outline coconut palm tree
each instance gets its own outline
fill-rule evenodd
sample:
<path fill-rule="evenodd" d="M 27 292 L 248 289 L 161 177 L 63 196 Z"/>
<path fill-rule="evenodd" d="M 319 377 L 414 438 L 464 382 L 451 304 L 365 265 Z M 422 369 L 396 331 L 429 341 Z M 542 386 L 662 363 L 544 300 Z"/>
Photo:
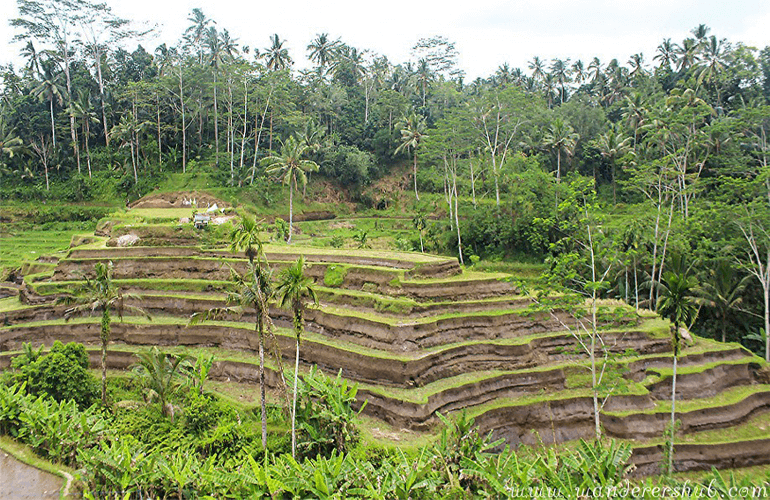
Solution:
<path fill-rule="evenodd" d="M 742 295 L 751 280 L 751 275 L 740 276 L 730 264 L 727 259 L 718 259 L 708 271 L 708 279 L 701 284 L 697 291 L 698 296 L 697 303 L 713 310 L 720 323 L 722 342 L 726 342 L 727 317 L 730 311 L 738 308 L 742 302 Z"/>
<path fill-rule="evenodd" d="M 289 186 L 290 198 L 289 233 L 287 243 L 291 242 L 293 222 L 293 191 L 300 185 L 305 186 L 307 182 L 307 172 L 315 172 L 319 170 L 319 165 L 313 161 L 303 158 L 308 146 L 292 136 L 282 145 L 281 154 L 277 156 L 268 156 L 261 161 L 266 167 L 266 173 L 271 174 L 277 174 L 284 184 Z"/>
<path fill-rule="evenodd" d="M 672 63 L 676 63 L 678 59 L 677 55 L 679 48 L 677 44 L 672 42 L 670 38 L 665 38 L 657 48 L 657 53 L 653 58 L 653 60 L 659 60 L 660 62 L 659 68 L 663 69 L 664 68 L 670 70 Z"/>
<path fill-rule="evenodd" d="M 168 402 L 169 398 L 176 392 L 181 385 L 179 379 L 182 374 L 184 367 L 188 364 L 191 357 L 185 354 L 175 355 L 160 351 L 154 345 L 150 350 L 137 352 L 139 360 L 134 372 L 141 378 L 142 383 L 150 392 L 151 399 L 157 397 L 161 407 L 162 416 L 171 416 L 173 421 L 173 408 Z"/>
<path fill-rule="evenodd" d="M 259 375 L 261 399 L 262 441 L 263 448 L 267 447 L 267 423 L 265 370 L 264 365 L 265 335 L 270 323 L 269 314 L 269 302 L 273 294 L 271 279 L 272 274 L 264 261 L 264 253 L 248 263 L 246 273 L 240 274 L 234 269 L 230 268 L 230 281 L 232 285 L 232 290 L 226 294 L 226 307 L 219 307 L 196 313 L 191 316 L 189 324 L 195 324 L 208 320 L 216 319 L 229 314 L 242 315 L 247 307 L 253 309 L 255 316 L 255 328 L 258 338 L 259 366 Z"/>
<path fill-rule="evenodd" d="M 528 62 L 528 66 L 532 73 L 532 77 L 535 81 L 544 79 L 546 73 L 545 70 L 545 65 L 543 61 L 536 55 L 529 64 Z"/>
<path fill-rule="evenodd" d="M 559 95 L 560 103 L 564 103 L 567 97 L 566 92 L 566 84 L 571 82 L 569 63 L 569 59 L 564 60 L 556 58 L 552 60 L 552 63 L 550 68 L 552 76 L 556 85 L 558 85 L 560 90 Z"/>
<path fill-rule="evenodd" d="M 408 116 L 404 116 L 401 121 L 398 127 L 401 131 L 401 143 L 394 152 L 397 154 L 406 149 L 411 149 L 414 157 L 413 167 L 414 187 L 416 200 L 419 201 L 419 197 L 417 189 L 417 150 L 422 140 L 428 137 L 426 133 L 426 125 L 424 117 L 418 115 L 413 112 Z"/>
<path fill-rule="evenodd" d="M 280 40 L 279 35 L 275 34 L 270 37 L 271 42 L 271 46 L 267 48 L 262 56 L 266 61 L 267 69 L 274 71 L 284 69 L 291 65 L 293 61 L 289 54 L 287 49 L 283 47 L 285 40 Z"/>
<path fill-rule="evenodd" d="M 660 315 L 670 320 L 673 324 L 673 364 L 672 383 L 670 436 L 667 471 L 670 475 L 673 471 L 673 463 L 675 427 L 676 390 L 677 364 L 681 342 L 680 327 L 691 323 L 697 315 L 698 310 L 693 291 L 696 286 L 695 279 L 688 275 L 688 270 L 671 271 L 664 273 L 662 282 L 659 283 L 659 292 L 657 304 L 657 310 Z"/>
<path fill-rule="evenodd" d="M 3 109 L 0 109 L 0 155 L 8 155 L 10 159 L 17 155 L 27 153 L 27 149 L 24 145 L 22 140 L 17 135 L 15 130 L 6 124 L 4 116 Z"/>
<path fill-rule="evenodd" d="M 300 256 L 296 262 L 283 270 L 279 275 L 276 293 L 282 308 L 291 308 L 293 315 L 293 325 L 296 337 L 296 345 L 292 413 L 292 457 L 296 456 L 296 412 L 299 358 L 301 334 L 304 330 L 304 312 L 306 299 L 310 300 L 315 304 L 319 303 L 313 284 L 313 280 L 305 274 L 306 263 L 304 257 Z"/>
<path fill-rule="evenodd" d="M 64 102 L 64 97 L 65 89 L 59 85 L 57 77 L 48 70 L 46 70 L 42 80 L 37 87 L 32 90 L 33 95 L 37 96 L 42 101 L 48 101 L 49 105 L 51 122 L 51 134 L 54 151 L 56 148 L 56 140 L 54 116 L 54 106 L 56 102 L 61 106 Z"/>
<path fill-rule="evenodd" d="M 320 72 L 322 74 L 328 64 L 329 64 L 335 59 L 340 43 L 339 39 L 331 41 L 327 33 L 316 34 L 316 38 L 307 46 L 308 56 L 309 60 L 317 64 Z"/>
<path fill-rule="evenodd" d="M 613 190 L 613 203 L 616 203 L 616 165 L 617 159 L 623 157 L 630 149 L 630 137 L 624 137 L 621 128 L 617 125 L 612 125 L 604 134 L 600 135 L 597 141 L 600 152 L 603 158 L 609 163 L 611 172 L 611 178 Z"/>
<path fill-rule="evenodd" d="M 124 312 L 141 315 L 151 320 L 149 315 L 140 307 L 127 304 L 127 300 L 139 300 L 139 297 L 133 294 L 125 293 L 115 283 L 113 279 L 113 265 L 111 261 L 107 263 L 99 262 L 95 264 L 94 275 L 85 277 L 85 282 L 75 288 L 72 295 L 57 299 L 57 303 L 70 304 L 76 304 L 64 311 L 65 322 L 75 316 L 90 315 L 95 312 L 101 313 L 100 339 L 101 343 L 101 369 L 102 373 L 101 384 L 101 395 L 102 403 L 106 405 L 106 350 L 110 340 L 111 332 L 111 313 L 114 312 L 122 322 Z"/>
<path fill-rule="evenodd" d="M 200 8 L 194 8 L 187 20 L 192 24 L 185 30 L 184 37 L 188 45 L 193 46 L 197 49 L 199 62 L 202 64 L 203 60 L 203 47 L 207 34 L 209 28 L 209 24 L 213 22 L 211 19 L 207 18 Z"/>
<path fill-rule="evenodd" d="M 563 153 L 570 157 L 574 152 L 574 148 L 579 137 L 572 127 L 560 118 L 556 118 L 550 126 L 543 138 L 544 145 L 557 153 L 557 183 L 560 183 L 561 173 L 561 155 Z"/>

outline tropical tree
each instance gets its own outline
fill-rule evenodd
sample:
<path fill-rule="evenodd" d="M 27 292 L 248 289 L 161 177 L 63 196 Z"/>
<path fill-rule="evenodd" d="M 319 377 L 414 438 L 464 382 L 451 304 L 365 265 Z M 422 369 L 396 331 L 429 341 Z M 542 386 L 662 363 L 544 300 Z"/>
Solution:
<path fill-rule="evenodd" d="M 171 416 L 173 421 L 173 407 L 167 401 L 181 386 L 179 379 L 191 357 L 185 354 L 175 355 L 160 351 L 154 345 L 150 350 L 137 352 L 139 361 L 134 371 L 140 378 L 145 388 L 149 390 L 151 399 L 158 398 L 163 416 Z"/>
<path fill-rule="evenodd" d="M 556 118 L 550 126 L 543 138 L 543 144 L 555 152 L 557 156 L 557 164 L 556 177 L 557 185 L 560 184 L 561 176 L 561 159 L 562 153 L 566 154 L 568 157 L 572 155 L 579 136 L 574 131 L 574 129 L 560 118 Z M 556 200 L 558 206 L 558 191 L 557 189 Z"/>
<path fill-rule="evenodd" d="M 611 175 L 611 179 L 613 191 L 613 203 L 616 203 L 616 166 L 617 160 L 625 155 L 630 149 L 629 143 L 631 139 L 630 137 L 624 137 L 620 127 L 615 125 L 610 127 L 608 131 L 598 137 L 598 147 L 603 158 L 609 163 Z"/>
<path fill-rule="evenodd" d="M 660 62 L 659 68 L 671 69 L 671 64 L 678 62 L 677 54 L 679 49 L 677 44 L 672 42 L 670 38 L 665 38 L 657 48 L 657 54 L 652 58 Z"/>
<path fill-rule="evenodd" d="M 327 65 L 329 65 L 335 58 L 340 44 L 339 39 L 330 41 L 328 33 L 316 34 L 316 38 L 307 46 L 308 56 L 309 60 L 317 64 L 320 72 L 323 73 Z"/>
<path fill-rule="evenodd" d="M 64 97 L 65 89 L 58 84 L 57 79 L 50 71 L 46 71 L 44 78 L 32 91 L 33 95 L 37 96 L 42 101 L 47 101 L 49 104 L 51 123 L 51 134 L 54 151 L 56 148 L 56 139 L 54 115 L 54 104 L 57 103 L 61 106 L 64 102 Z"/>
<path fill-rule="evenodd" d="M 271 42 L 271 46 L 267 48 L 262 56 L 266 61 L 266 65 L 268 69 L 274 71 L 284 69 L 290 66 L 293 62 L 292 58 L 289 56 L 288 49 L 282 47 L 286 40 L 280 40 L 278 34 L 275 34 L 270 37 Z"/>
<path fill-rule="evenodd" d="M 264 253 L 260 258 L 255 261 L 249 262 L 246 273 L 241 274 L 231 267 L 230 272 L 230 281 L 232 285 L 232 290 L 226 294 L 226 307 L 213 308 L 206 311 L 196 313 L 191 316 L 189 323 L 194 324 L 204 321 L 216 319 L 229 314 L 242 315 L 247 307 L 253 309 L 255 316 L 255 328 L 258 338 L 259 366 L 259 375 L 261 399 L 262 447 L 267 448 L 267 430 L 266 389 L 264 359 L 265 343 L 265 334 L 270 325 L 269 312 L 269 301 L 273 294 L 270 270 L 264 261 Z"/>
<path fill-rule="evenodd" d="M 7 125 L 3 113 L 4 110 L 0 109 L 0 155 L 8 155 L 9 158 L 13 158 L 15 155 L 24 154 L 27 150 L 21 138 L 18 137 L 15 130 Z"/>
<path fill-rule="evenodd" d="M 293 325 L 296 337 L 296 345 L 292 413 L 292 457 L 296 456 L 296 410 L 300 344 L 301 336 L 304 330 L 304 312 L 306 299 L 311 300 L 315 305 L 319 302 L 313 284 L 313 280 L 305 274 L 306 263 L 304 257 L 300 256 L 296 262 L 283 270 L 279 275 L 276 290 L 276 294 L 282 308 L 291 308 L 293 315 Z"/>
<path fill-rule="evenodd" d="M 664 273 L 662 281 L 658 284 L 659 290 L 657 305 L 657 310 L 660 315 L 670 320 L 673 324 L 672 340 L 673 346 L 673 362 L 672 385 L 670 434 L 667 470 L 670 475 L 673 471 L 673 464 L 675 427 L 677 362 L 681 346 L 680 326 L 692 324 L 697 314 L 698 309 L 693 292 L 696 286 L 696 280 L 688 275 L 688 270 L 679 270 Z"/>
<path fill-rule="evenodd" d="M 93 276 L 85 276 L 85 282 L 75 288 L 72 295 L 57 299 L 57 303 L 70 304 L 76 304 L 64 311 L 65 322 L 75 316 L 90 315 L 96 312 L 101 313 L 100 339 L 101 343 L 101 369 L 102 373 L 101 384 L 101 395 L 102 403 L 106 405 L 106 350 L 110 340 L 111 332 L 111 312 L 116 313 L 121 321 L 125 312 L 144 316 L 149 319 L 151 318 L 142 308 L 125 303 L 129 300 L 139 300 L 138 296 L 123 292 L 113 279 L 113 262 L 106 263 L 100 262 L 96 263 Z"/>
<path fill-rule="evenodd" d="M 394 152 L 397 154 L 406 149 L 411 149 L 413 152 L 413 172 L 415 196 L 417 201 L 419 201 L 419 197 L 417 189 L 417 163 L 418 159 L 417 150 L 422 140 L 428 137 L 426 133 L 426 125 L 424 117 L 418 115 L 413 112 L 408 116 L 404 116 L 398 127 L 401 131 L 401 143 Z"/>
<path fill-rule="evenodd" d="M 271 175 L 276 174 L 283 183 L 289 187 L 290 199 L 289 228 L 289 233 L 287 243 L 291 242 L 293 223 L 293 191 L 300 185 L 304 187 L 307 182 L 307 172 L 315 172 L 319 170 L 319 165 L 311 160 L 302 158 L 309 146 L 292 136 L 282 146 L 280 156 L 268 156 L 261 161 L 266 167 L 266 173 Z"/>
<path fill-rule="evenodd" d="M 708 271 L 708 279 L 701 284 L 697 291 L 697 303 L 712 309 L 720 324 L 722 342 L 726 342 L 727 319 L 730 311 L 738 308 L 743 302 L 742 296 L 753 276 L 749 274 L 740 277 L 727 259 L 719 259 Z"/>

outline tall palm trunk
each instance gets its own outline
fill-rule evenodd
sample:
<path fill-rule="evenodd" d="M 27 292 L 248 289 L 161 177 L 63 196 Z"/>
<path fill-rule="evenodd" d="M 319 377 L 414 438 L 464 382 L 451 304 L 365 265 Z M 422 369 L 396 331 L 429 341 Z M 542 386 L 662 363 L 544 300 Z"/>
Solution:
<path fill-rule="evenodd" d="M 296 411 L 297 401 L 298 381 L 299 375 L 298 376 L 300 345 L 300 332 L 297 332 L 296 341 L 295 367 L 294 374 L 292 414 L 292 457 L 296 459 Z"/>
<path fill-rule="evenodd" d="M 261 407 L 262 443 L 263 449 L 267 450 L 267 429 L 266 406 L 265 372 L 264 365 L 264 326 L 262 312 L 258 310 L 257 315 L 257 327 L 259 343 L 259 374 L 261 402 Z"/>
<path fill-rule="evenodd" d="M 217 168 L 219 165 L 219 151 L 218 128 L 218 118 L 217 95 L 217 72 L 215 69 L 214 74 L 214 99 L 213 103 L 214 115 L 214 124 L 215 146 L 215 153 L 216 157 L 215 164 Z"/>
<path fill-rule="evenodd" d="M 415 147 L 414 158 L 413 169 L 414 185 L 414 189 L 415 193 L 416 201 L 419 201 L 419 197 L 417 189 L 417 154 L 416 149 Z"/>
<path fill-rule="evenodd" d="M 293 227 L 293 195 L 294 187 L 292 184 L 293 177 L 292 177 L 289 184 L 290 198 L 290 203 L 289 226 L 289 233 L 287 243 L 291 243 L 291 239 Z"/>
<path fill-rule="evenodd" d="M 54 115 L 53 96 L 50 101 L 50 109 L 51 125 L 52 137 L 53 149 L 55 152 L 56 146 L 55 124 L 54 122 Z"/>
<path fill-rule="evenodd" d="M 181 125 L 182 135 L 182 159 L 183 173 L 186 173 L 186 130 L 185 115 L 184 98 L 183 89 L 182 68 L 180 63 L 179 72 L 180 103 L 181 111 L 181 117 L 182 121 Z"/>
<path fill-rule="evenodd" d="M 109 343 L 110 335 L 110 318 L 109 309 L 105 307 L 102 314 L 101 325 L 101 334 L 100 338 L 101 342 L 101 394 L 102 404 L 106 406 L 106 354 L 107 344 Z"/>
<path fill-rule="evenodd" d="M 671 403 L 671 411 L 670 432 L 667 469 L 670 476 L 673 472 L 674 442 L 675 436 L 675 415 L 676 393 L 677 367 L 677 356 L 675 353 L 673 360 L 672 390 Z"/>

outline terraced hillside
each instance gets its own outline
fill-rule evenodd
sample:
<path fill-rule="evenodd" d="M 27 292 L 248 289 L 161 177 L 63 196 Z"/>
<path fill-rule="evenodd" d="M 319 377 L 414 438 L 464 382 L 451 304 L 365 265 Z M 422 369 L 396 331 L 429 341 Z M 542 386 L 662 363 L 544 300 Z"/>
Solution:
<path fill-rule="evenodd" d="M 303 254 L 309 262 L 308 274 L 315 280 L 321 304 L 307 312 L 308 332 L 301 351 L 302 370 L 314 365 L 360 383 L 359 400 L 369 400 L 363 413 L 399 429 L 430 433 L 441 414 L 464 411 L 475 418 L 482 432 L 489 432 L 512 445 L 561 443 L 593 436 L 594 428 L 590 378 L 585 354 L 576 349 L 577 341 L 563 326 L 574 321 L 565 311 L 544 311 L 518 292 L 509 275 L 463 271 L 455 259 L 412 253 L 268 245 L 264 248 L 272 268 L 279 269 Z M 112 261 L 118 284 L 141 295 L 141 306 L 152 315 L 152 321 L 131 316 L 113 324 L 109 364 L 120 370 L 135 362 L 134 354 L 141 345 L 214 349 L 218 358 L 209 376 L 220 381 L 256 383 L 258 376 L 253 316 L 231 317 L 192 326 L 187 325 L 190 314 L 222 305 L 230 269 L 244 269 L 245 256 L 193 246 L 109 248 L 105 237 L 99 243 L 72 249 L 50 272 L 29 276 L 19 296 L 0 300 L 0 363 L 7 367 L 11 354 L 26 342 L 51 344 L 55 339 L 99 345 L 99 318 L 63 321 L 63 307 L 53 304 L 58 295 L 72 288 L 98 262 Z M 734 344 L 723 344 L 697 338 L 682 352 L 678 382 L 680 440 L 688 442 L 676 451 L 678 470 L 751 465 L 770 462 L 770 389 L 761 360 Z M 635 459 L 641 473 L 657 473 L 663 432 L 670 412 L 671 362 L 668 324 L 651 314 L 641 314 L 619 303 L 601 305 L 602 338 L 612 353 L 601 421 L 607 435 L 635 443 Z M 272 307 L 277 343 L 285 359 L 294 359 L 294 339 L 287 311 Z M 99 363 L 94 349 L 91 362 Z"/>

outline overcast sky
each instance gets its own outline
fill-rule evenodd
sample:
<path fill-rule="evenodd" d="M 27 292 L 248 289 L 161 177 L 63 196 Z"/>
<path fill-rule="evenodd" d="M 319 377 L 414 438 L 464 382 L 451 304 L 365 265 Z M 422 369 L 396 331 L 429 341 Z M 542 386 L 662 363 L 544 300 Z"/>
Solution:
<path fill-rule="evenodd" d="M 489 76 L 504 62 L 528 72 L 527 63 L 536 55 L 547 61 L 555 57 L 583 60 L 587 64 L 596 55 L 605 63 L 614 57 L 624 64 L 632 53 L 643 52 L 647 64 L 651 63 L 657 46 L 665 37 L 680 43 L 698 23 L 707 24 L 717 37 L 762 48 L 770 44 L 770 0 L 545 0 L 535 1 L 513 0 L 430 1 L 302 0 L 104 0 L 120 15 L 135 20 L 150 21 L 160 25 L 158 36 L 142 43 L 151 52 L 161 43 L 176 44 L 189 23 L 187 19 L 192 9 L 198 7 L 221 28 L 228 29 L 241 45 L 262 48 L 269 46 L 268 37 L 275 32 L 285 40 L 298 69 L 309 67 L 305 48 L 317 33 L 326 32 L 352 46 L 385 55 L 395 64 L 411 59 L 410 49 L 419 38 L 442 35 L 455 42 L 460 55 L 460 67 L 467 72 L 467 80 Z M 18 16 L 15 0 L 0 0 L 0 47 L 0 62 L 18 61 L 19 44 L 10 43 L 14 32 L 5 20 Z"/>

